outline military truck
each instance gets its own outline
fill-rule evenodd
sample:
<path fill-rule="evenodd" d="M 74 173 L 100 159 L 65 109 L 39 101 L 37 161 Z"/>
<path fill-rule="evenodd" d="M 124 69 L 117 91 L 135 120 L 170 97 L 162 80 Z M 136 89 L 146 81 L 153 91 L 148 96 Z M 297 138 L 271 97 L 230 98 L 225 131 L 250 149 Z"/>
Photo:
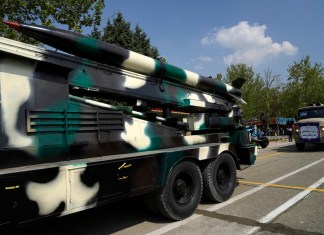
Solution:
<path fill-rule="evenodd" d="M 150 208 L 173 220 L 181 220 L 191 215 L 197 207 L 203 194 L 213 202 L 223 202 L 230 198 L 237 183 L 236 172 L 252 165 L 256 160 L 257 146 L 250 143 L 245 130 L 234 123 L 233 106 L 242 100 L 240 90 L 243 80 L 238 78 L 232 85 L 220 83 L 211 79 L 112 45 L 72 32 L 72 38 L 86 43 L 75 47 L 74 55 L 69 54 L 74 45 L 66 39 L 71 38 L 71 32 L 58 29 L 58 34 L 67 37 L 53 40 L 55 29 L 38 26 L 7 24 L 19 29 L 26 34 L 28 28 L 41 30 L 30 35 L 39 40 L 66 52 L 59 52 L 30 45 L 0 37 L 0 225 L 4 227 L 50 217 L 58 217 L 95 207 L 120 199 L 142 195 Z M 107 54 L 90 57 L 95 51 L 106 50 Z M 159 70 L 151 70 L 150 64 L 154 64 Z M 89 41 L 101 46 L 95 49 Z M 69 44 L 62 47 L 62 42 Z"/>
<path fill-rule="evenodd" d="M 306 144 L 324 144 L 324 105 L 320 103 L 315 103 L 317 104 L 312 104 L 306 107 L 300 108 L 298 111 L 298 118 L 297 116 L 298 121 L 294 124 L 293 135 L 295 142 L 297 150 L 302 151 L 305 149 Z"/>

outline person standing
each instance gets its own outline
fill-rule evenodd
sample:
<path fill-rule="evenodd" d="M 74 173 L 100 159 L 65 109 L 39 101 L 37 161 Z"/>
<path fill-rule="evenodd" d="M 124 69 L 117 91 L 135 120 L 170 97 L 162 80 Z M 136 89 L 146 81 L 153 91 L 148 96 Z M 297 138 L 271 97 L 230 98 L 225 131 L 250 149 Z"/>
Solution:
<path fill-rule="evenodd" d="M 287 131 L 289 142 L 292 142 L 292 128 L 289 126 L 287 129 Z"/>

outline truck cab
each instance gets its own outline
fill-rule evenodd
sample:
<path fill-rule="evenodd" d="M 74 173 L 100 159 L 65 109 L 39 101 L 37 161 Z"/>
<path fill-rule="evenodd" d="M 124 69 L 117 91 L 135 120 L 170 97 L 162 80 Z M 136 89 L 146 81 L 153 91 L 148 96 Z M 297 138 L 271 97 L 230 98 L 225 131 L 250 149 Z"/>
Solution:
<path fill-rule="evenodd" d="M 320 103 L 316 103 L 306 107 L 300 108 L 298 111 L 298 120 L 294 126 L 294 130 L 293 134 L 296 145 L 297 150 L 302 151 L 305 149 L 305 144 L 320 144 L 324 143 L 324 105 Z"/>

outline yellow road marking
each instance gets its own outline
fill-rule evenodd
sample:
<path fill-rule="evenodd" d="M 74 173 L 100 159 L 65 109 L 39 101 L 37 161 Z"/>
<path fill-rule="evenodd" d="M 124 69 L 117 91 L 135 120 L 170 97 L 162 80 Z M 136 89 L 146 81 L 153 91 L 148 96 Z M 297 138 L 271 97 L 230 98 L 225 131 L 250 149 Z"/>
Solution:
<path fill-rule="evenodd" d="M 239 184 L 240 183 L 248 185 L 260 185 L 272 187 L 285 188 L 291 189 L 306 190 L 315 191 L 324 193 L 324 189 L 314 188 L 308 188 L 296 186 L 292 186 L 276 184 L 270 184 L 259 182 L 253 182 L 249 181 L 239 180 Z"/>
<path fill-rule="evenodd" d="M 273 154 L 268 155 L 261 157 L 257 158 L 257 160 L 263 159 L 266 158 L 273 156 L 275 156 L 280 154 L 282 153 L 275 153 Z"/>

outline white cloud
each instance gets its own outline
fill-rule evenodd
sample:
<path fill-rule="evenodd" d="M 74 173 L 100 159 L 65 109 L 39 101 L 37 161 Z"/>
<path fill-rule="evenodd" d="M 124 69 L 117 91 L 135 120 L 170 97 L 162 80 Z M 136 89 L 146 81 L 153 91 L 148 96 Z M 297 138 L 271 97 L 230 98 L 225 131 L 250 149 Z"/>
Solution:
<path fill-rule="evenodd" d="M 199 70 L 204 70 L 204 66 L 203 66 L 199 64 L 200 65 L 194 65 L 194 69 Z"/>
<path fill-rule="evenodd" d="M 287 41 L 280 43 L 273 42 L 272 38 L 265 35 L 265 32 L 267 28 L 266 25 L 251 25 L 246 21 L 242 21 L 237 25 L 227 28 L 216 29 L 211 33 L 210 33 L 201 40 L 202 45 L 208 45 L 217 44 L 234 50 L 234 52 L 224 57 L 223 59 L 226 65 L 238 63 L 244 63 L 250 65 L 256 65 L 261 63 L 270 58 L 278 56 L 283 54 L 289 56 L 296 55 L 298 48 Z"/>
<path fill-rule="evenodd" d="M 199 59 L 200 61 L 209 63 L 213 61 L 212 58 L 211 58 L 207 56 L 202 56 L 198 57 L 198 61 Z"/>

